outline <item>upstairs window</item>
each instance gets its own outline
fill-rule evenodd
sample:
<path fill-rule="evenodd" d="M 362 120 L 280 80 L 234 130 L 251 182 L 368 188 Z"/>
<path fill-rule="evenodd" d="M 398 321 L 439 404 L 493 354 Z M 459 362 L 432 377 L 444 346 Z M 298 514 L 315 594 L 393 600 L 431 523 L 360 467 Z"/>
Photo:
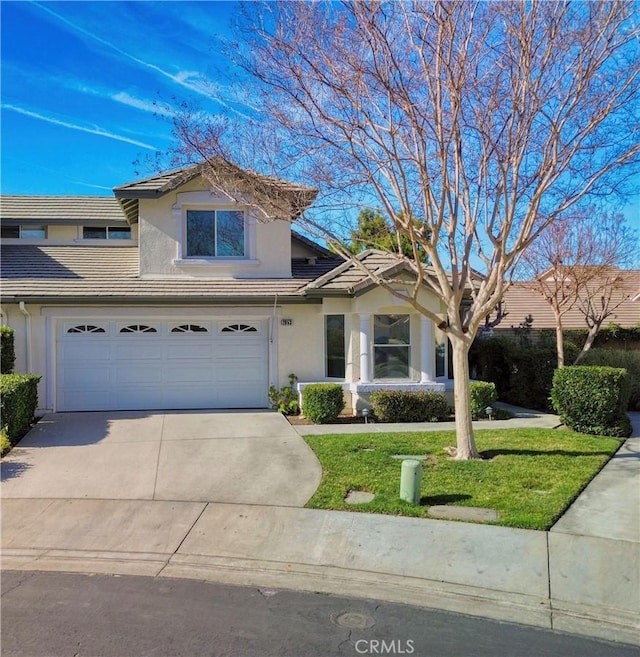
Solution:
<path fill-rule="evenodd" d="M 207 258 L 222 257 L 243 257 L 245 253 L 245 231 L 244 212 L 233 210 L 186 210 L 186 257 L 202 257 Z"/>
<path fill-rule="evenodd" d="M 131 227 L 110 227 L 88 226 L 83 226 L 83 239 L 109 239 L 113 240 L 124 239 L 131 239 Z"/>
<path fill-rule="evenodd" d="M 25 226 L 2 226 L 1 231 L 1 238 L 7 238 L 34 239 L 46 239 L 47 235 L 47 229 L 45 225 L 29 225 Z"/>

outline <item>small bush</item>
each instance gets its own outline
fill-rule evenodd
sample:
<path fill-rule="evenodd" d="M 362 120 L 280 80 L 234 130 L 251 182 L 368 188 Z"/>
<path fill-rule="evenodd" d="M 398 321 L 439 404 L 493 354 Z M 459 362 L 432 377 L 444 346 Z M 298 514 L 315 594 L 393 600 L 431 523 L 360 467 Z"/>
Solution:
<path fill-rule="evenodd" d="M 630 386 L 630 394 L 627 411 L 640 411 L 640 351 L 630 351 L 607 349 L 596 349 L 592 348 L 586 355 L 581 364 L 595 366 L 606 366 L 626 369 L 629 374 Z"/>
<path fill-rule="evenodd" d="M 295 389 L 295 384 L 299 378 L 293 373 L 289 375 L 289 384 L 279 389 L 274 386 L 270 386 L 269 391 L 269 399 L 273 407 L 282 414 L 290 416 L 300 414 L 297 391 Z"/>
<path fill-rule="evenodd" d="M 14 336 L 14 330 L 5 325 L 0 325 L 0 372 L 7 374 L 12 373 L 14 369 L 15 359 Z"/>
<path fill-rule="evenodd" d="M 304 387 L 302 393 L 302 406 L 303 414 L 313 422 L 319 424 L 332 422 L 339 416 L 344 407 L 344 397 L 341 385 L 337 384 L 311 384 Z"/>
<path fill-rule="evenodd" d="M 0 455 L 3 455 L 9 451 L 11 447 L 11 444 L 9 440 L 7 434 L 7 430 L 5 426 L 0 431 Z"/>
<path fill-rule="evenodd" d="M 451 412 L 444 394 L 427 391 L 423 392 L 380 390 L 372 393 L 370 398 L 373 412 L 377 420 L 381 422 L 413 422 L 436 421 L 446 418 Z"/>
<path fill-rule="evenodd" d="M 493 405 L 497 399 L 497 393 L 495 384 L 491 382 L 477 381 L 469 383 L 471 411 L 473 418 L 486 418 L 486 408 Z"/>
<path fill-rule="evenodd" d="M 625 412 L 627 407 L 629 392 L 629 376 L 626 370 L 618 368 L 591 366 L 568 366 L 555 371 L 551 396 L 554 408 L 565 424 L 576 431 L 589 434 L 627 437 L 631 431 L 630 423 Z"/>
<path fill-rule="evenodd" d="M 0 413 L 3 425 L 6 429 L 6 434 L 10 443 L 14 444 L 28 431 L 34 418 L 35 411 L 37 407 L 37 386 L 41 377 L 33 374 L 1 374 L 0 379 Z"/>

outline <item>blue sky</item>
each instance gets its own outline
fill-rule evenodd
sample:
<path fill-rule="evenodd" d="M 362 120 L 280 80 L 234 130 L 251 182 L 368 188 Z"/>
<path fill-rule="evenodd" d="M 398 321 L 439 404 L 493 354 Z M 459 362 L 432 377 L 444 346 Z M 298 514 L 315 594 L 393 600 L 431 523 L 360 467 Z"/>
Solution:
<path fill-rule="evenodd" d="M 113 187 L 154 171 L 144 164 L 144 159 L 168 148 L 171 143 L 170 116 L 157 111 L 173 99 L 195 101 L 208 111 L 242 110 L 243 106 L 234 99 L 239 95 L 231 85 L 219 82 L 218 70 L 225 64 L 216 43 L 228 34 L 229 20 L 235 8 L 232 2 L 39 2 L 3 1 L 0 6 L 2 31 L 2 156 L 1 187 L 4 194 L 110 194 Z"/>
<path fill-rule="evenodd" d="M 226 58 L 221 54 L 220 40 L 228 37 L 230 19 L 237 7 L 236 3 L 216 0 L 198 1 L 61 2 L 1 0 L 1 134 L 2 138 L 0 188 L 4 194 L 110 194 L 113 187 L 156 172 L 145 160 L 171 146 L 171 116 L 157 110 L 180 101 L 196 102 L 205 112 L 252 112 L 242 101 L 242 87 L 228 83 Z M 640 229 L 640 196 L 623 208 L 630 225 Z"/>

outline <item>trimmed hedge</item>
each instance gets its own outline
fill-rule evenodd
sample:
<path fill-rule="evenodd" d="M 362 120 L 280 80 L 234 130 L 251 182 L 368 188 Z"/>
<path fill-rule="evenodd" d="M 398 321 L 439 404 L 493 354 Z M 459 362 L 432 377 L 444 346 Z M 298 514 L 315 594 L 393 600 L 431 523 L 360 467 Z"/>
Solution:
<path fill-rule="evenodd" d="M 625 369 L 608 367 L 588 366 L 569 366 L 555 370 L 551 395 L 554 409 L 560 416 L 563 423 L 578 432 L 596 435 L 627 437 L 631 432 L 630 422 L 625 412 L 627 407 L 629 392 L 629 375 Z"/>
<path fill-rule="evenodd" d="M 420 422 L 441 420 L 449 416 L 450 408 L 445 396 L 441 393 L 433 392 L 379 390 L 372 393 L 370 397 L 372 410 L 375 417 L 379 422 Z"/>
<path fill-rule="evenodd" d="M 1 374 L 0 379 L 0 415 L 2 419 L 2 426 L 6 428 L 6 435 L 11 444 L 15 444 L 28 430 L 32 424 L 37 406 L 37 386 L 42 376 L 31 374 Z"/>
<path fill-rule="evenodd" d="M 487 338 L 474 341 L 469 357 L 470 366 L 476 379 L 495 383 L 498 397 L 502 401 L 527 408 L 542 410 L 552 410 L 550 399 L 554 371 L 557 367 L 557 354 L 555 344 L 521 347 L 503 338 Z M 565 363 L 572 363 L 580 351 L 573 343 L 565 342 Z"/>
<path fill-rule="evenodd" d="M 593 366 L 606 366 L 625 369 L 629 372 L 630 386 L 630 395 L 627 410 L 632 411 L 640 411 L 640 351 L 628 351 L 617 349 L 600 349 L 591 348 L 587 353 L 581 364 Z"/>
<path fill-rule="evenodd" d="M 302 393 L 302 413 L 313 422 L 319 424 L 335 421 L 342 411 L 344 407 L 344 397 L 342 388 L 340 384 L 311 384 L 304 387 Z"/>
<path fill-rule="evenodd" d="M 8 326 L 4 325 L 0 325 L 0 372 L 6 374 L 12 373 L 14 369 L 15 359 L 14 336 L 14 331 Z"/>
<path fill-rule="evenodd" d="M 491 382 L 475 381 L 470 383 L 469 387 L 470 393 L 470 402 L 472 418 L 486 418 L 486 408 L 493 405 L 497 400 L 497 393 L 495 384 Z"/>

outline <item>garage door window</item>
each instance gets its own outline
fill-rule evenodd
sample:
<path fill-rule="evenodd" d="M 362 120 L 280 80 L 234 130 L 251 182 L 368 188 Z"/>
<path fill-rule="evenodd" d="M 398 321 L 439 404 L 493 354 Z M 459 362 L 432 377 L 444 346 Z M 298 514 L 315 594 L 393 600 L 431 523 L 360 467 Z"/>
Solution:
<path fill-rule="evenodd" d="M 75 334 L 98 333 L 105 333 L 105 329 L 101 327 L 93 325 L 80 325 L 69 328 L 66 333 Z"/>
<path fill-rule="evenodd" d="M 120 329 L 120 333 L 157 333 L 157 329 L 153 327 L 146 325 L 141 325 L 137 324 L 135 325 L 131 325 L 124 327 Z"/>
<path fill-rule="evenodd" d="M 257 333 L 258 331 L 257 327 L 253 325 L 244 324 L 240 323 L 235 323 L 224 326 L 221 330 L 222 333 Z"/>
<path fill-rule="evenodd" d="M 171 329 L 171 333 L 204 333 L 209 332 L 207 328 L 203 326 L 195 324 L 183 324 L 175 327 Z"/>

